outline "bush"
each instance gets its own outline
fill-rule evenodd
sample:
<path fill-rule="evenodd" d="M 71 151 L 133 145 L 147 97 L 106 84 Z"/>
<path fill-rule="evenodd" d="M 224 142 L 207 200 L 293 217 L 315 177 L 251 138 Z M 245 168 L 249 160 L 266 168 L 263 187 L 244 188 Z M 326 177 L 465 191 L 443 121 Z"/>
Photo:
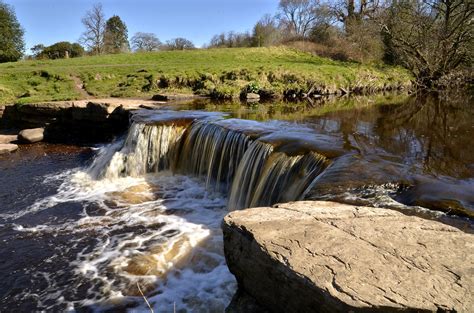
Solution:
<path fill-rule="evenodd" d="M 222 99 L 222 100 L 226 99 L 230 99 L 238 97 L 240 93 L 240 89 L 236 86 L 233 86 L 225 84 L 224 85 L 220 85 L 216 86 L 216 88 L 212 90 L 210 94 L 211 98 L 216 99 Z"/>
<path fill-rule="evenodd" d="M 71 57 L 71 58 L 83 56 L 85 53 L 84 48 L 80 45 L 76 43 L 64 42 L 59 42 L 54 44 L 43 49 L 41 53 L 38 54 L 37 58 L 56 59 L 67 58 Z"/>
<path fill-rule="evenodd" d="M 307 52 L 323 57 L 329 58 L 338 61 L 344 61 L 342 62 L 351 61 L 357 61 L 352 58 L 350 54 L 344 46 L 339 43 L 328 46 L 328 45 L 310 42 L 295 41 L 297 42 L 291 42 L 286 44 L 286 45 L 302 51 Z"/>

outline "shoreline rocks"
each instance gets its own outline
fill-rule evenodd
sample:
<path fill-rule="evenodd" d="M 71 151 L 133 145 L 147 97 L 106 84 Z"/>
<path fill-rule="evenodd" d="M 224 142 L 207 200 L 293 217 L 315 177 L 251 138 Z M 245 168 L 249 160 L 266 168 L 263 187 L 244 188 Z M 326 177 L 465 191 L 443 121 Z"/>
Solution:
<path fill-rule="evenodd" d="M 7 144 L 15 142 L 18 140 L 18 136 L 16 135 L 6 135 L 0 134 L 0 144 Z"/>
<path fill-rule="evenodd" d="M 65 101 L 25 104 L 18 104 L 4 107 L 4 113 L 0 121 L 3 127 L 10 128 L 44 128 L 44 140 L 50 142 L 85 143 L 91 143 L 109 141 L 127 130 L 131 111 L 146 108 L 157 108 L 161 103 L 156 101 L 133 99 L 125 99 L 113 98 L 111 99 L 101 99 L 70 101 Z M 24 142 L 30 142 L 26 137 Z"/>
<path fill-rule="evenodd" d="M 469 312 L 474 306 L 472 291 L 474 287 L 474 236 L 459 229 L 439 222 L 406 215 L 396 211 L 377 208 L 361 207 L 322 201 L 302 201 L 277 205 L 271 208 L 255 208 L 232 212 L 225 217 L 223 224 L 225 255 L 230 271 L 236 276 L 240 289 L 252 297 L 262 306 L 273 312 L 345 312 L 352 311 L 389 312 L 402 310 L 413 311 L 448 311 Z"/>
<path fill-rule="evenodd" d="M 34 143 L 42 141 L 44 138 L 44 128 L 36 128 L 32 129 L 25 129 L 19 132 L 18 137 L 19 141 L 25 143 Z"/>
<path fill-rule="evenodd" d="M 18 149 L 18 145 L 14 144 L 11 144 L 7 143 L 9 144 L 0 144 L 0 155 L 10 153 L 16 151 Z"/>
<path fill-rule="evenodd" d="M 191 94 L 170 93 L 159 93 L 161 94 L 157 94 L 153 95 L 151 99 L 154 101 L 167 102 L 174 101 L 193 100 L 191 99 L 207 98 L 202 96 Z"/>

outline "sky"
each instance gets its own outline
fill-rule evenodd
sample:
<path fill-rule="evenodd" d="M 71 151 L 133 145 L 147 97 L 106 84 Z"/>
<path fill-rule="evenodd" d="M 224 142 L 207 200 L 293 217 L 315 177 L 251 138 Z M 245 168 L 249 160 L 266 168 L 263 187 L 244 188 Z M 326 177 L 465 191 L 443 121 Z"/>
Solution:
<path fill-rule="evenodd" d="M 221 32 L 236 31 L 240 32 L 252 30 L 253 25 L 266 13 L 274 14 L 277 10 L 279 0 L 116 0 L 104 0 L 100 1 L 88 0 L 2 0 L 13 6 L 19 21 L 25 31 L 26 54 L 33 45 L 41 43 L 47 46 L 60 41 L 77 42 L 84 30 L 81 19 L 94 3 L 101 2 L 107 19 L 116 14 L 127 24 L 129 37 L 138 32 L 148 32 L 155 33 L 162 42 L 172 38 L 184 37 L 193 41 L 195 45 L 199 47 L 209 42 L 212 36 Z"/>

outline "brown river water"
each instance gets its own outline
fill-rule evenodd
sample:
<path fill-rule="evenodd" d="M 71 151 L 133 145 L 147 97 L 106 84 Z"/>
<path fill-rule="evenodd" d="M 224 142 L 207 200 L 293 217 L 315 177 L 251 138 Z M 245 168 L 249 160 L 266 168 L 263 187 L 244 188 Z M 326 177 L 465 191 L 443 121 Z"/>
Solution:
<path fill-rule="evenodd" d="M 140 291 L 144 293 L 156 312 L 222 312 L 235 292 L 236 283 L 226 266 L 222 248 L 221 220 L 229 210 L 301 199 L 329 199 L 351 203 L 393 208 L 411 214 L 471 226 L 474 214 L 474 106 L 472 95 L 410 97 L 399 95 L 337 99 L 312 103 L 273 103 L 250 105 L 201 101 L 164 108 L 159 111 L 142 111 L 137 114 L 128 133 L 110 144 L 87 147 L 45 144 L 25 145 L 13 154 L 0 156 L 0 312 L 149 312 Z"/>

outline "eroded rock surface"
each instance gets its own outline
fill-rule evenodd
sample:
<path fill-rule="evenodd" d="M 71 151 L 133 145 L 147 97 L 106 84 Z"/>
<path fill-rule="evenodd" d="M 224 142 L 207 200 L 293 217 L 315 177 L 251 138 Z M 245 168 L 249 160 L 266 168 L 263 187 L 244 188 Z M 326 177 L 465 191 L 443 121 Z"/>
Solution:
<path fill-rule="evenodd" d="M 395 211 L 376 208 L 358 207 L 330 202 L 302 201 L 278 205 L 272 208 L 256 208 L 233 212 L 226 216 L 223 224 L 226 259 L 231 272 L 236 276 L 240 288 L 252 296 L 262 305 L 275 312 L 392 311 L 404 310 L 413 311 L 455 310 L 459 312 L 470 312 L 474 306 L 473 294 L 474 286 L 474 235 L 439 222 L 406 215 Z"/>

